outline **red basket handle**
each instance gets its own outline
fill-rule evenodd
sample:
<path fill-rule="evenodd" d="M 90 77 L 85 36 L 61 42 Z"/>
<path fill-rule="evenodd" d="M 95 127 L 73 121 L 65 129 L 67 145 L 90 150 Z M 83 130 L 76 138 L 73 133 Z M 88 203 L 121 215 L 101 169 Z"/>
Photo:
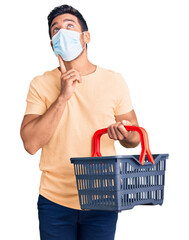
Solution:
<path fill-rule="evenodd" d="M 155 164 L 153 157 L 150 151 L 148 137 L 146 130 L 144 128 L 135 126 L 123 126 L 125 127 L 127 131 L 136 131 L 139 133 L 141 142 L 141 151 L 140 158 L 139 160 L 142 165 L 144 164 L 145 156 L 147 153 L 148 160 L 154 164 Z M 92 157 L 98 157 L 102 156 L 100 152 L 100 138 L 103 134 L 107 133 L 107 128 L 103 128 L 105 129 L 100 129 L 95 132 L 93 136 L 92 142 L 93 152 L 91 156 Z"/>

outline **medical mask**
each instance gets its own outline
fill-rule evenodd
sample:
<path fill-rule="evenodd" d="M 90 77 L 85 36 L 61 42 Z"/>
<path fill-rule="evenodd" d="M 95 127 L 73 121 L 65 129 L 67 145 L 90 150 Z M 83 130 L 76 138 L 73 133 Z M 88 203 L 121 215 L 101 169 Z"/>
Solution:
<path fill-rule="evenodd" d="M 80 34 L 82 34 L 84 32 L 80 33 L 79 32 L 65 29 L 60 29 L 52 38 L 52 40 L 54 52 L 56 56 L 60 55 L 64 61 L 71 61 L 78 57 L 85 47 L 86 45 L 82 48 L 82 46 L 80 42 Z"/>

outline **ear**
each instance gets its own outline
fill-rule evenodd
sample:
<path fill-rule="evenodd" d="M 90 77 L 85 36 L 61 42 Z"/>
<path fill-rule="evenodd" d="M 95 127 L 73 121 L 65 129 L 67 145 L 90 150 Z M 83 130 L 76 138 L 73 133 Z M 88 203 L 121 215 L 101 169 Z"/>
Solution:
<path fill-rule="evenodd" d="M 51 46 L 53 51 L 54 51 L 53 46 L 52 40 L 51 42 L 50 40 L 50 44 Z"/>
<path fill-rule="evenodd" d="M 86 44 L 88 44 L 90 41 L 90 33 L 87 31 L 83 33 L 83 38 Z"/>

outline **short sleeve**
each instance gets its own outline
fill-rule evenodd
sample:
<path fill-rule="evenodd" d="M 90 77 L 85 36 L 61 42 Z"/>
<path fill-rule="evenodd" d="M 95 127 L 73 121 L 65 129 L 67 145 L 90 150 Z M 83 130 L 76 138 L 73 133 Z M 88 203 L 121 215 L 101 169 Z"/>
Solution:
<path fill-rule="evenodd" d="M 40 91 L 34 78 L 31 82 L 29 88 L 26 101 L 27 103 L 26 109 L 24 115 L 29 114 L 37 114 L 42 115 L 47 110 L 46 105 L 44 100 L 40 94 Z"/>
<path fill-rule="evenodd" d="M 119 73 L 118 72 L 117 77 L 116 91 L 117 97 L 116 105 L 115 112 L 114 110 L 115 115 L 121 115 L 130 112 L 132 109 L 133 111 L 132 100 L 131 102 L 130 92 L 127 84 L 125 80 L 121 74 Z"/>

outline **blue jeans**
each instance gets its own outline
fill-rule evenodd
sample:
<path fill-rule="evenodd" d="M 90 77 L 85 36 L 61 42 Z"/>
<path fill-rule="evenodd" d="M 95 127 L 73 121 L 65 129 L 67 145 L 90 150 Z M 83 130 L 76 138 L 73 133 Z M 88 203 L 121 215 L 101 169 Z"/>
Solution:
<path fill-rule="evenodd" d="M 41 240 L 114 240 L 114 237 L 116 229 L 116 225 L 118 217 L 118 213 L 114 211 L 110 211 L 92 210 L 88 211 L 78 210 L 62 206 L 51 201 L 47 199 L 40 194 L 37 203 L 38 207 L 39 227 Z"/>

